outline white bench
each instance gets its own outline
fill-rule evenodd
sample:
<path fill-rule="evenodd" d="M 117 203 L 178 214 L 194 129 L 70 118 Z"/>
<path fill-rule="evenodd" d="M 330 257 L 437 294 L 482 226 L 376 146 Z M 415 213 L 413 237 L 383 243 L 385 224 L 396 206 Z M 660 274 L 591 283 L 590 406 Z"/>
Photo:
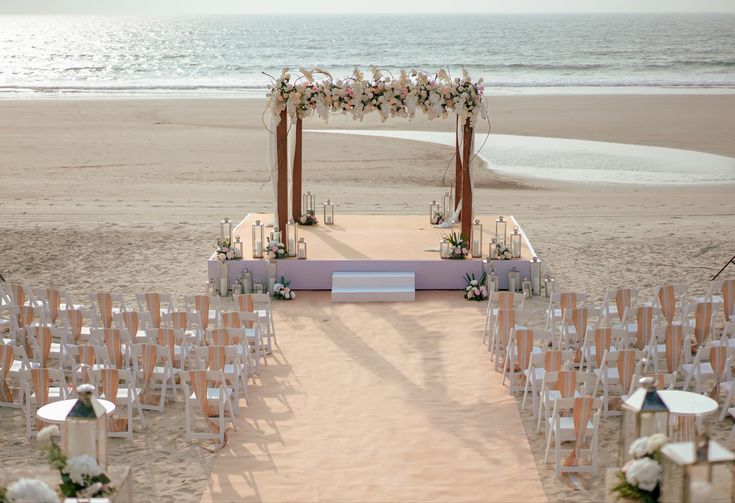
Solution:
<path fill-rule="evenodd" d="M 415 273 L 411 272 L 333 272 L 332 277 L 332 283 L 331 298 L 332 302 L 382 302 L 415 301 Z"/>

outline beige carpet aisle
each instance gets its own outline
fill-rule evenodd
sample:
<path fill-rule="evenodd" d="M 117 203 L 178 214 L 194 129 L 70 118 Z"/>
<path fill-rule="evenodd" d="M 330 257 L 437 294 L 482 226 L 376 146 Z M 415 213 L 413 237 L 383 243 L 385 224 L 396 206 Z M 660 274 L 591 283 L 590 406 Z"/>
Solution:
<path fill-rule="evenodd" d="M 366 304 L 331 304 L 328 292 L 301 293 L 295 302 L 278 302 L 275 308 L 279 347 L 262 373 L 262 384 L 252 387 L 250 407 L 242 410 L 241 427 L 217 459 L 202 501 L 385 502 L 546 501 L 541 483 L 514 401 L 500 385 L 500 376 L 491 370 L 488 354 L 480 344 L 483 316 L 482 305 L 463 301 L 457 292 L 418 292 L 416 303 Z"/>

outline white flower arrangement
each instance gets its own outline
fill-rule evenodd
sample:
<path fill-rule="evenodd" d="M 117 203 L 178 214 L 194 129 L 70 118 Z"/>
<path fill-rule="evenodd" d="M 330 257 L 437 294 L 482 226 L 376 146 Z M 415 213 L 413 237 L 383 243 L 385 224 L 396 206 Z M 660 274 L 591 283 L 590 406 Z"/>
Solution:
<path fill-rule="evenodd" d="M 480 279 L 475 279 L 474 274 L 467 273 L 464 277 L 466 284 L 464 296 L 467 300 L 478 301 L 487 300 L 489 295 L 485 283 L 487 274 L 483 273 Z"/>
<path fill-rule="evenodd" d="M 658 501 L 660 495 L 661 469 L 661 448 L 669 441 L 665 434 L 658 433 L 647 437 L 642 437 L 634 441 L 629 448 L 629 454 L 634 458 L 625 464 L 617 475 L 619 482 L 613 489 L 621 498 L 650 502 Z"/>
<path fill-rule="evenodd" d="M 215 254 L 216 258 L 222 262 L 229 260 L 233 260 L 235 257 L 235 250 L 229 238 L 225 238 L 224 240 L 218 240 L 216 249 L 215 250 Z"/>
<path fill-rule="evenodd" d="M 507 245 L 503 244 L 497 244 L 495 250 L 495 257 L 491 257 L 497 260 L 508 260 L 512 258 L 512 253 L 510 249 Z"/>
<path fill-rule="evenodd" d="M 49 425 L 40 430 L 37 435 L 37 440 L 38 444 L 44 446 L 50 444 L 53 438 L 60 436 L 60 431 L 58 425 Z"/>
<path fill-rule="evenodd" d="M 9 503 L 57 503 L 60 501 L 58 495 L 52 490 L 42 481 L 37 479 L 22 478 L 17 481 L 9 485 L 5 493 L 5 500 Z"/>
<path fill-rule="evenodd" d="M 446 70 L 441 69 L 433 75 L 413 70 L 401 70 L 398 78 L 383 75 L 378 67 L 371 67 L 372 80 L 365 79 L 363 74 L 357 67 L 351 76 L 343 80 L 334 80 L 328 72 L 318 68 L 311 71 L 299 69 L 302 76 L 293 81 L 288 69 L 284 68 L 279 78 L 274 78 L 267 95 L 269 105 L 276 121 L 280 121 L 281 112 L 285 110 L 292 119 L 306 117 L 315 113 L 327 122 L 330 113 L 352 114 L 354 120 L 362 120 L 367 112 L 378 111 L 383 122 L 389 117 L 401 117 L 413 119 L 418 110 L 428 116 L 430 120 L 441 117 L 446 118 L 451 113 L 457 114 L 462 124 L 468 119 L 472 125 L 477 117 L 487 118 L 487 108 L 483 98 L 484 90 L 483 81 L 472 82 L 465 69 L 461 78 L 451 79 Z M 327 78 L 320 81 L 315 81 L 314 74 L 320 74 Z"/>
<path fill-rule="evenodd" d="M 273 297 L 277 299 L 284 300 L 292 300 L 296 298 L 296 292 L 290 288 L 290 282 L 285 279 L 282 275 L 278 282 L 274 284 L 273 291 Z"/>
<path fill-rule="evenodd" d="M 94 477 L 98 476 L 103 473 L 101 469 L 94 458 L 88 455 L 80 455 L 68 459 L 67 463 L 62 472 L 68 474 L 70 479 L 76 484 L 81 485 L 89 485 L 90 480 Z"/>
<path fill-rule="evenodd" d="M 444 223 L 446 219 L 445 214 L 441 212 L 437 212 L 433 215 L 431 223 L 434 225 L 440 225 Z"/>
<path fill-rule="evenodd" d="M 456 233 L 453 233 L 443 236 L 444 240 L 449 243 L 449 247 L 450 259 L 465 259 L 469 254 L 469 240 L 462 234 Z"/>
<path fill-rule="evenodd" d="M 308 210 L 303 214 L 302 214 L 299 220 L 299 224 L 307 226 L 308 225 L 315 225 L 319 223 L 314 210 Z"/>
<path fill-rule="evenodd" d="M 287 254 L 284 243 L 274 240 L 270 240 L 267 245 L 266 250 L 272 259 L 273 258 L 280 259 L 286 257 Z"/>

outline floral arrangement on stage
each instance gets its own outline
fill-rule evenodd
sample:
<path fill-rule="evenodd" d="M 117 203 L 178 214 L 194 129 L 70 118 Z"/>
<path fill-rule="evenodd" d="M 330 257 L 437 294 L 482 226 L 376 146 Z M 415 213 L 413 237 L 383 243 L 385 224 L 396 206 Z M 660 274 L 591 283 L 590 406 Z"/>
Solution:
<path fill-rule="evenodd" d="M 469 254 L 469 242 L 466 236 L 454 232 L 443 237 L 449 244 L 449 259 L 465 259 Z"/>
<path fill-rule="evenodd" d="M 231 260 L 235 258 L 235 250 L 229 238 L 225 238 L 223 241 L 218 239 L 215 251 L 216 258 L 222 262 L 227 260 Z"/>
<path fill-rule="evenodd" d="M 659 502 L 661 477 L 661 449 L 668 441 L 666 435 L 659 433 L 646 437 L 642 437 L 634 441 L 630 446 L 629 453 L 634 458 L 625 464 L 617 475 L 619 483 L 613 488 L 613 492 L 617 493 L 619 497 L 647 503 L 654 503 Z"/>
<path fill-rule="evenodd" d="M 11 484 L 6 488 L 0 486 L 0 503 L 24 503 L 28 502 L 39 503 L 59 503 L 59 496 L 44 482 L 38 479 L 22 478 Z"/>
<path fill-rule="evenodd" d="M 59 470 L 63 482 L 58 488 L 65 497 L 100 497 L 114 493 L 114 489 L 110 480 L 97 463 L 95 459 L 87 455 L 82 455 L 68 458 L 53 438 L 59 435 L 59 428 L 55 425 L 44 427 L 39 433 L 37 438 L 40 448 L 46 455 L 51 466 Z"/>
<path fill-rule="evenodd" d="M 280 121 L 280 113 L 285 110 L 291 119 L 307 117 L 315 113 L 327 122 L 330 113 L 351 114 L 355 120 L 362 120 L 367 112 L 378 111 L 383 122 L 389 117 L 414 118 L 417 112 L 422 112 L 430 119 L 445 118 L 451 113 L 456 114 L 463 125 L 467 119 L 472 125 L 478 113 L 484 120 L 487 116 L 487 109 L 483 98 L 484 88 L 482 79 L 474 83 L 465 69 L 460 77 L 452 78 L 446 70 L 441 69 L 435 74 L 414 70 L 401 70 L 397 79 L 391 73 L 372 66 L 372 80 L 366 78 L 357 67 L 350 77 L 334 80 L 331 74 L 319 68 L 311 70 L 299 69 L 301 76 L 293 80 L 288 68 L 284 69 L 278 78 L 274 77 L 267 96 L 272 113 L 276 122 Z M 321 76 L 323 80 L 316 80 L 315 75 Z"/>
<path fill-rule="evenodd" d="M 266 250 L 269 254 L 271 258 L 280 259 L 285 258 L 287 254 L 285 246 L 282 242 L 275 240 L 269 240 Z"/>
<path fill-rule="evenodd" d="M 315 225 L 319 223 L 314 210 L 308 210 L 303 214 L 302 214 L 299 220 L 299 224 L 307 226 L 310 225 Z"/>
<path fill-rule="evenodd" d="M 508 260 L 512 258 L 512 253 L 510 249 L 507 245 L 503 244 L 497 244 L 495 250 L 495 257 L 491 258 L 498 260 Z"/>
<path fill-rule="evenodd" d="M 489 296 L 486 281 L 487 277 L 484 272 L 478 281 L 473 274 L 466 273 L 464 278 L 466 282 L 465 292 L 464 296 L 467 300 L 478 301 L 487 300 Z"/>
<path fill-rule="evenodd" d="M 436 225 L 441 225 L 445 222 L 446 218 L 443 212 L 436 212 L 432 218 L 431 224 Z"/>
<path fill-rule="evenodd" d="M 293 300 L 296 296 L 296 292 L 290 289 L 290 282 L 286 280 L 284 276 L 281 276 L 278 282 L 274 284 L 273 291 L 273 297 L 280 300 Z"/>

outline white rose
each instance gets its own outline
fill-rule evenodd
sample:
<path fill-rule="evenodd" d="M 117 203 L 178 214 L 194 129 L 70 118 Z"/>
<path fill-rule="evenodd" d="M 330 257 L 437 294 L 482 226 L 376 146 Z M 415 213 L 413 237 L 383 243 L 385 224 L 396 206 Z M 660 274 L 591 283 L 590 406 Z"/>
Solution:
<path fill-rule="evenodd" d="M 290 293 L 290 297 L 291 299 L 295 299 L 296 295 L 296 292 L 292 291 Z"/>
<path fill-rule="evenodd" d="M 218 254 L 218 258 L 221 262 L 222 261 L 226 260 L 226 254 L 222 253 L 220 253 Z"/>
<path fill-rule="evenodd" d="M 68 474 L 70 479 L 75 483 L 79 485 L 85 485 L 85 478 L 90 478 L 100 475 L 102 472 L 99 466 L 94 458 L 88 455 L 81 455 L 70 458 L 67 463 L 62 472 Z"/>
<path fill-rule="evenodd" d="M 235 251 L 231 250 L 226 253 L 227 260 L 228 259 L 233 259 L 234 257 L 234 252 Z"/>
<path fill-rule="evenodd" d="M 49 444 L 54 436 L 59 436 L 59 427 L 56 425 L 50 425 L 42 429 L 37 435 L 37 440 L 40 445 L 45 445 Z"/>
<path fill-rule="evenodd" d="M 36 479 L 22 478 L 7 487 L 6 497 L 8 502 L 19 503 L 58 503 L 59 499 L 55 492 L 50 489 L 44 482 Z"/>
<path fill-rule="evenodd" d="M 279 283 L 275 283 L 273 287 L 274 291 L 277 292 L 283 289 L 283 284 Z"/>
<path fill-rule="evenodd" d="M 665 445 L 669 441 L 666 435 L 661 433 L 657 433 L 648 437 L 646 450 L 648 454 L 652 454 Z"/>
<path fill-rule="evenodd" d="M 647 445 L 648 441 L 648 437 L 642 437 L 635 440 L 631 445 L 629 449 L 629 454 L 637 459 L 646 456 L 648 453 Z"/>
<path fill-rule="evenodd" d="M 658 462 L 650 458 L 641 458 L 632 463 L 625 474 L 627 482 L 646 491 L 651 491 L 655 489 L 660 479 L 661 467 Z"/>

